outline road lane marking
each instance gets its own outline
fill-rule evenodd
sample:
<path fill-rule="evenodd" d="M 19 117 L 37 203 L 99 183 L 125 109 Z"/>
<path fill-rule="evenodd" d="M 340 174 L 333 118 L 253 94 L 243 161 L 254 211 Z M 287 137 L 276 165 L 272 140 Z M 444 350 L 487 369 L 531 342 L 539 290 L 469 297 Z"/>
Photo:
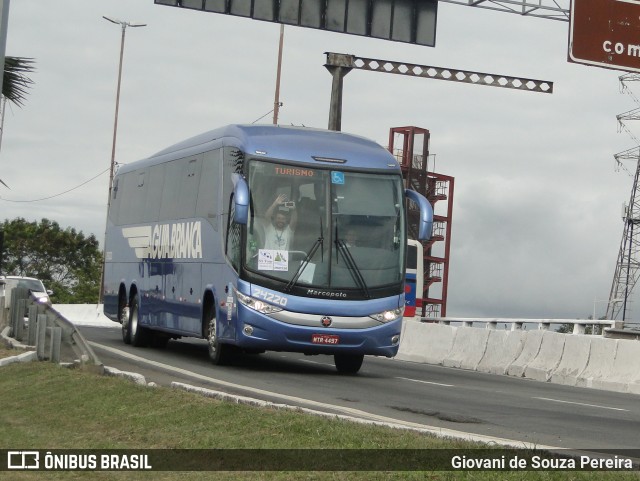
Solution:
<path fill-rule="evenodd" d="M 447 387 L 455 387 L 455 385 L 440 383 L 427 381 L 408 378 L 402 377 L 395 377 L 395 379 L 405 380 L 407 381 L 427 384 L 440 386 Z"/>
<path fill-rule="evenodd" d="M 561 447 L 532 444 L 528 442 L 496 437 L 490 435 L 476 434 L 439 427 L 393 418 L 339 405 L 335 405 L 273 392 L 220 380 L 166 364 L 148 359 L 111 347 L 103 345 L 93 341 L 87 341 L 92 346 L 101 349 L 123 358 L 154 366 L 167 371 L 181 374 L 195 379 L 207 381 L 217 385 L 239 389 L 260 395 L 263 400 L 265 396 L 278 398 L 294 403 L 294 407 L 304 405 L 312 406 L 316 409 L 316 413 L 325 417 L 342 417 L 354 422 L 387 426 L 398 429 L 408 429 L 431 434 L 440 438 L 452 438 L 489 444 L 496 444 L 504 446 L 529 449 L 560 450 Z M 344 413 L 338 414 L 327 412 L 328 409 Z M 302 407 L 302 409 L 312 413 L 313 409 Z"/>
<path fill-rule="evenodd" d="M 617 408 L 613 407 L 598 405 L 584 403 L 567 401 L 548 398 L 538 397 L 534 397 L 533 399 L 560 403 L 576 405 L 596 408 L 609 410 L 620 411 L 628 412 L 629 410 L 621 408 Z"/>

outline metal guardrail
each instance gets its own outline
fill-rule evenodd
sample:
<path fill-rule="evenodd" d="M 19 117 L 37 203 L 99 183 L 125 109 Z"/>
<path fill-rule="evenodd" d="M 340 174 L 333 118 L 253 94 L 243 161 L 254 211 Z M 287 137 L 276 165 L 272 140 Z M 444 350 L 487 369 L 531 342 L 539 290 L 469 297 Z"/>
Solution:
<path fill-rule="evenodd" d="M 0 331 L 5 326 L 9 326 L 9 337 L 26 347 L 35 347 L 38 360 L 49 360 L 57 363 L 67 361 L 87 367 L 95 367 L 99 370 L 103 370 L 103 365 L 87 341 L 71 322 L 65 318 L 50 305 L 38 302 L 36 298 L 30 295 L 27 289 L 12 289 L 11 299 L 8 307 L 6 306 L 7 298 L 0 297 Z M 29 313 L 25 322 L 24 313 Z"/>
<path fill-rule="evenodd" d="M 463 327 L 474 327 L 474 324 L 483 324 L 486 329 L 499 329 L 503 324 L 505 330 L 525 330 L 527 325 L 537 325 L 537 330 L 550 330 L 552 325 L 573 325 L 571 334 L 586 334 L 586 326 L 603 326 L 602 335 L 605 335 L 608 330 L 603 327 L 614 328 L 619 327 L 617 321 L 611 320 L 550 319 L 525 319 L 503 318 L 472 318 L 450 317 L 443 318 L 420 318 L 421 322 L 428 322 L 446 325 L 460 325 Z M 596 329 L 592 329 L 590 333 L 595 334 Z"/>

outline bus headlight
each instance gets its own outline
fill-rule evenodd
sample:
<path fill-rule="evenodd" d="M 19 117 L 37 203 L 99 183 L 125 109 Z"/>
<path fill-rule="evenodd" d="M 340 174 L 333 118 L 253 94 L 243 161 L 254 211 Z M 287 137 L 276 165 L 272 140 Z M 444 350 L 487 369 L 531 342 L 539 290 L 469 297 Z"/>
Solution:
<path fill-rule="evenodd" d="M 404 308 L 397 308 L 399 309 L 389 310 L 379 313 L 371 315 L 370 317 L 381 323 L 386 323 L 395 320 L 400 317 L 401 317 L 404 311 Z"/>
<path fill-rule="evenodd" d="M 235 290 L 237 296 L 238 302 L 251 309 L 264 314 L 269 314 L 281 311 L 284 309 L 274 306 L 263 301 L 243 294 Z"/>

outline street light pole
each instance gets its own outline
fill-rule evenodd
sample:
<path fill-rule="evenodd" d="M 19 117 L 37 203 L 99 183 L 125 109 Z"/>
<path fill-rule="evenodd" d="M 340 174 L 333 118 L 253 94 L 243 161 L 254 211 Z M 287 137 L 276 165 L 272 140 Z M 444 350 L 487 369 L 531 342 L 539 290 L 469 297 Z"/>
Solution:
<path fill-rule="evenodd" d="M 109 211 L 112 194 L 112 187 L 115 168 L 115 156 L 117 133 L 121 83 L 125 35 L 127 27 L 143 27 L 147 24 L 135 24 L 118 20 L 103 16 L 104 19 L 110 22 L 121 26 L 121 44 L 120 48 L 119 61 L 117 85 L 115 113 L 113 134 L 109 181 L 107 205 L 107 217 Z M 105 260 L 106 250 L 103 255 L 103 259 L 100 286 L 99 299 L 99 303 L 103 304 L 104 288 L 104 278 Z M 105 244 L 106 242 L 106 222 L 105 224 Z"/>

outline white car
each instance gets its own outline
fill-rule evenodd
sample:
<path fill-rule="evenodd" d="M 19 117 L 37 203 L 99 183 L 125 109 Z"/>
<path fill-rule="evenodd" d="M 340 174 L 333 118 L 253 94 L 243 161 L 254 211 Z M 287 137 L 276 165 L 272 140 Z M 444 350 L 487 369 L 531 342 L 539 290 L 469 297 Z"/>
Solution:
<path fill-rule="evenodd" d="M 39 279 L 27 277 L 11 276 L 0 276 L 0 297 L 5 296 L 7 300 L 4 302 L 10 301 L 12 288 L 27 288 L 33 296 L 37 298 L 38 302 L 51 304 L 49 297 L 54 293 L 50 290 L 46 290 L 43 284 Z"/>
<path fill-rule="evenodd" d="M 5 309 L 9 309 L 11 300 L 11 291 L 15 288 L 25 288 L 29 289 L 30 294 L 37 298 L 37 302 L 41 303 L 51 305 L 50 297 L 54 292 L 50 290 L 46 290 L 43 284 L 39 279 L 27 277 L 13 276 L 0 276 L 0 297 L 5 297 Z M 23 315 L 25 326 L 26 328 L 28 325 L 28 310 Z"/>

